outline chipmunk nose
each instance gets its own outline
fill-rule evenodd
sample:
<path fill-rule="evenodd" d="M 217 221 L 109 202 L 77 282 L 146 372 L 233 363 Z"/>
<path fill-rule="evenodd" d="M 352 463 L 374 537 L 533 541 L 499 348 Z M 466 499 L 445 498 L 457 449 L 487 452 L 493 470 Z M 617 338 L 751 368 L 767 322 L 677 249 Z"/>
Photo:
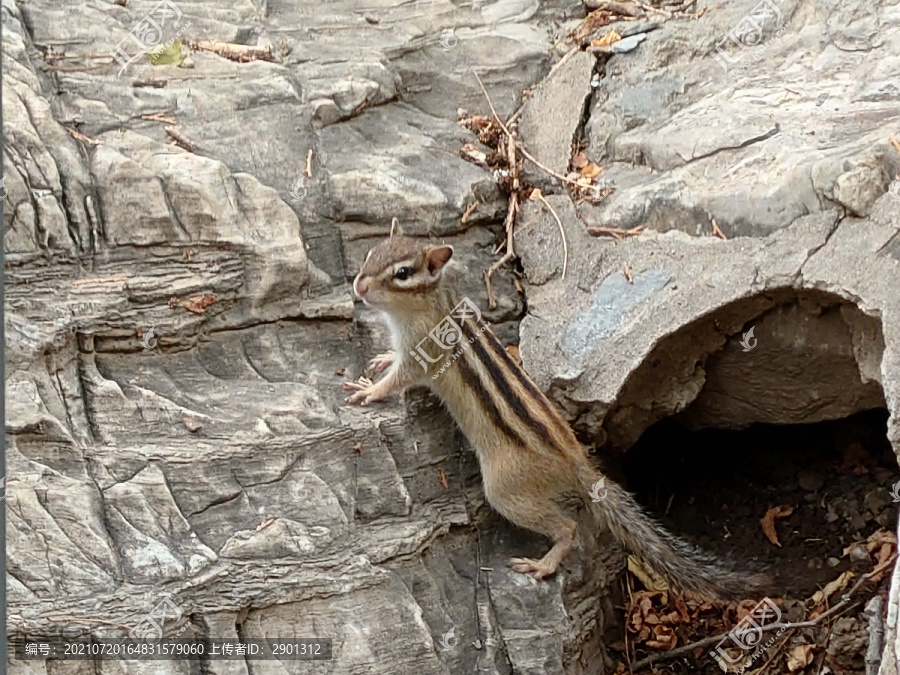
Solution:
<path fill-rule="evenodd" d="M 357 295 L 361 298 L 365 296 L 369 289 L 367 282 L 358 278 L 354 282 L 354 290 Z"/>

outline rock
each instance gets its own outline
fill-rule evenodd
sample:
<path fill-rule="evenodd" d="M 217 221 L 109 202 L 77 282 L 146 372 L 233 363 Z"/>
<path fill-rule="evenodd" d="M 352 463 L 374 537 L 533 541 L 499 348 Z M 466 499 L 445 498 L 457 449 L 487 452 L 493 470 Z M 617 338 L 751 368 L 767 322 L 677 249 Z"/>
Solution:
<path fill-rule="evenodd" d="M 868 632 L 866 623 L 855 617 L 840 617 L 835 623 L 831 640 L 826 649 L 827 654 L 842 668 L 852 669 L 859 669 L 864 666 L 864 660 L 868 643 Z"/>
<path fill-rule="evenodd" d="M 863 503 L 864 508 L 868 510 L 872 515 L 876 516 L 886 508 L 892 505 L 893 501 L 893 497 L 889 491 L 883 488 L 877 488 L 867 493 L 864 498 Z"/>
<path fill-rule="evenodd" d="M 900 448 L 897 324 L 900 211 L 895 197 L 900 158 L 888 140 L 898 123 L 898 30 L 887 3 L 851 1 L 823 15 L 794 0 L 779 3 L 780 23 L 765 23 L 758 49 L 726 37 L 758 3 L 738 0 L 690 22 L 668 21 L 629 34 L 606 63 L 576 52 L 548 78 L 559 34 L 585 15 L 579 0 L 410 3 L 366 8 L 341 0 L 323 13 L 317 3 L 177 3 L 181 17 L 165 16 L 163 38 L 217 40 L 272 48 L 272 60 L 241 62 L 195 49 L 179 67 L 137 61 L 124 70 L 104 59 L 156 4 L 81 3 L 76 11 L 51 0 L 3 1 L 3 57 L 8 594 L 8 630 L 11 638 L 74 629 L 53 617 L 103 617 L 73 627 L 99 637 L 126 635 L 165 594 L 200 633 L 253 637 L 328 635 L 341 645 L 334 672 L 562 673 L 605 660 L 600 640 L 617 614 L 611 589 L 624 569 L 624 554 L 604 536 L 583 542 L 556 579 L 539 585 L 506 570 L 506 559 L 548 543 L 517 530 L 486 508 L 476 461 L 434 398 L 420 392 L 364 410 L 343 406 L 341 384 L 388 344 L 372 310 L 354 303 L 348 286 L 370 244 L 388 233 L 393 216 L 413 235 L 455 244 L 462 292 L 486 307 L 482 272 L 493 262 L 507 203 L 489 174 L 457 157 L 460 144 L 475 139 L 457 124 L 456 111 L 490 112 L 472 69 L 479 73 L 501 118 L 508 119 L 526 99 L 518 126 L 526 149 L 563 175 L 583 125 L 589 156 L 615 191 L 600 204 L 578 203 L 526 160 L 526 179 L 543 187 L 562 221 L 569 253 L 565 280 L 559 227 L 544 207 L 528 201 L 519 215 L 515 245 L 525 274 L 523 298 L 509 273 L 494 276 L 499 307 L 486 315 L 508 343 L 517 343 L 529 373 L 563 406 L 587 441 L 609 435 L 609 449 L 626 449 L 651 423 L 674 414 L 686 425 L 738 428 L 754 422 L 813 422 L 880 405 L 889 409 L 888 440 Z M 196 668 L 183 661 L 73 664 L 75 672 L 185 673 Z M 589 236 L 584 225 L 645 226 L 645 233 L 616 242 Z M 883 670 L 896 674 L 897 626 L 887 623 Z M 10 673 L 45 672 L 47 663 L 12 660 Z M 194 146 L 193 153 L 170 144 L 169 119 Z M 246 672 L 243 663 L 210 662 L 210 672 Z M 729 241 L 710 237 L 714 217 Z M 888 607 L 897 605 L 898 579 L 893 580 Z M 187 310 L 209 296 L 203 314 Z M 459 645 L 442 650 L 452 629 Z"/>
<path fill-rule="evenodd" d="M 539 85 L 525 103 L 519 124 L 519 134 L 529 151 L 540 163 L 559 174 L 567 175 L 572 152 L 573 137 L 581 121 L 584 100 L 590 94 L 590 83 L 594 60 L 590 53 L 576 52 L 559 65 L 544 82 Z M 546 192 L 558 187 L 558 180 L 526 160 L 521 176 L 524 181 L 542 188 Z"/>

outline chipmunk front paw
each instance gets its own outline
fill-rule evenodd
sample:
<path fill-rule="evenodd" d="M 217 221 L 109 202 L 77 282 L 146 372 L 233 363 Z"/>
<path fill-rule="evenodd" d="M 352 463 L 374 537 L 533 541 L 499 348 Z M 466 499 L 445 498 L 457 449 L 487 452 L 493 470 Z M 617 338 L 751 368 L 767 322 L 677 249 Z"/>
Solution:
<path fill-rule="evenodd" d="M 390 351 L 376 355 L 373 359 L 372 358 L 369 362 L 367 367 L 369 371 L 375 374 L 382 372 L 394 362 L 396 355 L 394 351 Z"/>
<path fill-rule="evenodd" d="M 542 561 L 526 558 L 511 558 L 508 564 L 509 568 L 516 572 L 529 575 L 539 581 L 553 575 L 556 570 L 555 566 L 552 567 Z"/>
<path fill-rule="evenodd" d="M 354 391 L 355 393 L 345 398 L 345 402 L 350 403 L 356 403 L 361 401 L 361 405 L 365 406 L 378 398 L 376 394 L 376 386 L 371 379 L 365 377 L 361 377 L 355 382 L 344 382 L 343 387 L 344 391 Z"/>

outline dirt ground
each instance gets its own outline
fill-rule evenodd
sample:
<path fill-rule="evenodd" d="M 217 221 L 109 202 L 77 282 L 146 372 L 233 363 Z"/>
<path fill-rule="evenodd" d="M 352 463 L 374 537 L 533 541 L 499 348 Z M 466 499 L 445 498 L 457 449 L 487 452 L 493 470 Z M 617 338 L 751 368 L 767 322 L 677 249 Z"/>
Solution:
<path fill-rule="evenodd" d="M 756 658 L 745 673 L 865 674 L 865 654 L 869 633 L 863 606 L 877 593 L 885 597 L 896 548 L 896 505 L 892 490 L 900 475 L 896 459 L 885 437 L 886 411 L 876 409 L 838 421 L 792 426 L 756 425 L 743 431 L 690 431 L 669 419 L 648 430 L 617 467 L 609 467 L 670 530 L 711 552 L 728 557 L 745 569 L 767 571 L 775 581 L 769 594 L 785 621 L 812 620 L 834 606 L 869 572 L 878 571 L 856 588 L 846 603 L 811 627 L 765 633 L 759 643 L 765 649 L 744 651 L 729 640 L 722 645 L 730 659 Z M 619 650 L 618 672 L 721 674 L 722 670 L 710 653 L 717 646 L 707 644 L 660 663 L 636 668 L 641 659 L 730 631 L 743 617 L 760 618 L 753 612 L 761 597 L 715 606 L 659 592 L 648 592 L 636 577 L 629 575 L 625 612 L 627 626 L 621 626 L 613 648 Z M 768 512 L 770 532 L 766 536 L 762 522 Z"/>

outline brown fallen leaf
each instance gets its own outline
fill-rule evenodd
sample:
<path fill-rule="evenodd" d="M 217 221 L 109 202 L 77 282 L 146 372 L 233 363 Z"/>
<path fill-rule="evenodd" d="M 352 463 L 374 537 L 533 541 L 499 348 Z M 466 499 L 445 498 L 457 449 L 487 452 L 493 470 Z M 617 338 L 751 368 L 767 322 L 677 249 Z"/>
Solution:
<path fill-rule="evenodd" d="M 867 539 L 866 546 L 867 551 L 871 554 L 872 552 L 881 548 L 886 544 L 896 547 L 897 545 L 897 538 L 896 534 L 884 528 L 880 528 L 880 529 L 871 534 Z"/>
<path fill-rule="evenodd" d="M 790 672 L 795 672 L 804 668 L 812 662 L 813 658 L 813 652 L 815 645 L 804 644 L 793 647 L 788 654 L 787 667 Z"/>
<path fill-rule="evenodd" d="M 763 531 L 767 539 L 773 544 L 780 547 L 775 527 L 775 520 L 779 518 L 785 518 L 792 514 L 793 507 L 781 505 L 770 508 L 760 522 Z"/>
<path fill-rule="evenodd" d="M 855 575 L 852 571 L 847 570 L 837 578 L 826 584 L 824 588 L 814 593 L 811 599 L 814 605 L 819 605 L 836 593 L 846 588 Z"/>
<path fill-rule="evenodd" d="M 599 166 L 593 163 L 587 165 L 580 169 L 580 172 L 582 176 L 593 179 L 594 178 L 601 173 L 603 169 Z"/>
<path fill-rule="evenodd" d="M 671 627 L 661 624 L 654 626 L 653 631 L 654 639 L 646 641 L 646 645 L 649 647 L 662 650 L 669 650 L 675 648 L 677 643 L 677 637 Z"/>
<path fill-rule="evenodd" d="M 661 577 L 644 565 L 642 561 L 632 555 L 628 555 L 627 562 L 627 567 L 629 572 L 636 577 L 647 590 L 652 593 L 661 593 L 661 604 L 665 605 L 668 601 L 668 594 L 669 586 Z"/>
<path fill-rule="evenodd" d="M 622 36 L 614 30 L 611 30 L 597 39 L 591 40 L 590 46 L 599 47 L 608 46 L 622 39 Z"/>
<path fill-rule="evenodd" d="M 474 144 L 465 144 L 459 148 L 459 153 L 462 158 L 483 168 L 487 167 L 488 155 Z"/>
<path fill-rule="evenodd" d="M 206 307 L 216 303 L 216 298 L 212 295 L 206 294 L 204 295 L 196 296 L 184 301 L 181 305 L 183 308 L 195 314 L 204 315 Z"/>

